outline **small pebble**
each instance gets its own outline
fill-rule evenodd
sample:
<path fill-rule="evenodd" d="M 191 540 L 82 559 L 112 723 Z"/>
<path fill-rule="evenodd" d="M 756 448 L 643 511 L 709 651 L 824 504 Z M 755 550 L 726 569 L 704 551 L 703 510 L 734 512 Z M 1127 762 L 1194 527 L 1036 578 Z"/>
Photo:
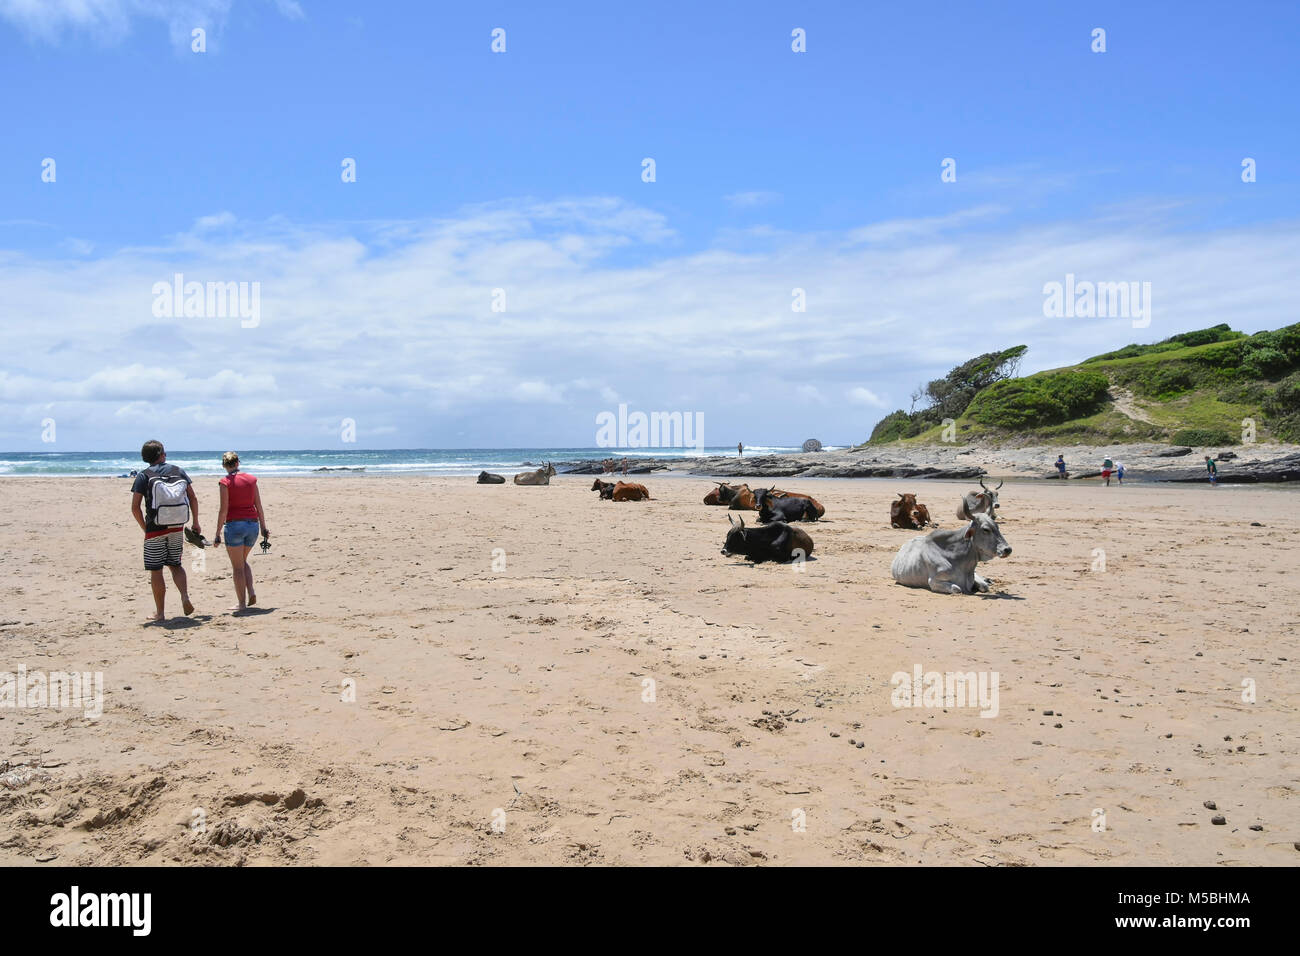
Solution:
<path fill-rule="evenodd" d="M 1249 826 L 1250 830 L 1258 832 L 1263 831 L 1263 826 L 1258 824 Z"/>
<path fill-rule="evenodd" d="M 1211 820 L 1212 825 L 1221 826 L 1226 824 L 1226 818 L 1220 814 L 1216 814 Z"/>
<path fill-rule="evenodd" d="M 864 742 L 858 742 L 856 745 L 857 749 L 863 749 L 865 745 Z"/>
<path fill-rule="evenodd" d="M 1203 803 L 1204 808 L 1212 811 L 1217 810 L 1217 806 L 1214 800 L 1208 800 Z"/>

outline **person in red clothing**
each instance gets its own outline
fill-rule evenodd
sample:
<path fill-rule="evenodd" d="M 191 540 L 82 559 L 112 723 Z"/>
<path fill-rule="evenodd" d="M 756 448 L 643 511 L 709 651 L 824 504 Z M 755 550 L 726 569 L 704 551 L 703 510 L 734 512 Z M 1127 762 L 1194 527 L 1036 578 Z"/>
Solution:
<path fill-rule="evenodd" d="M 231 563 L 238 604 L 230 610 L 238 613 L 257 603 L 252 571 L 247 560 L 259 534 L 269 537 L 256 477 L 240 470 L 240 459 L 236 452 L 230 451 L 223 454 L 222 463 L 227 473 L 220 481 L 220 502 L 215 539 L 220 543 L 223 526 L 225 530 L 225 542 Z"/>

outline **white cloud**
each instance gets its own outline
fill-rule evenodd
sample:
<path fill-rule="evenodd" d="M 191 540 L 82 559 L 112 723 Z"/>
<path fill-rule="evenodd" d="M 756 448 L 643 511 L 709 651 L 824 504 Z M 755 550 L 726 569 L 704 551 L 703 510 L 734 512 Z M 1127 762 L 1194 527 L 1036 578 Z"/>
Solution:
<path fill-rule="evenodd" d="M 888 403 L 874 392 L 864 387 L 857 386 L 848 390 L 848 396 L 849 400 L 855 403 L 881 408 L 886 408 Z"/>
<path fill-rule="evenodd" d="M 1181 233 L 1143 219 L 1023 226 L 999 225 L 980 210 L 880 229 L 871 243 L 849 234 L 775 234 L 759 249 L 721 237 L 705 250 L 681 251 L 663 214 L 605 197 L 477 206 L 437 220 L 323 226 L 274 220 L 257 224 L 213 214 L 223 228 L 196 228 L 153 246 L 57 258 L 0 250 L 0 287 L 6 312 L 24 320 L 0 324 L 0 448 L 39 443 L 39 420 L 53 413 L 63 447 L 135 447 L 146 430 L 179 447 L 247 447 L 254 434 L 270 448 L 316 445 L 347 416 L 367 425 L 358 432 L 404 448 L 463 444 L 467 434 L 480 444 L 592 444 L 595 414 L 625 401 L 634 409 L 704 412 L 711 442 L 735 436 L 767 444 L 802 441 L 809 429 L 831 443 L 861 440 L 895 397 L 983 351 L 1022 343 L 1030 345 L 1023 372 L 1057 366 L 1134 341 L 1150 341 L 1224 321 L 1250 331 L 1286 323 L 1283 304 L 1300 298 L 1300 223 Z M 1138 331 L 1125 319 L 1045 319 L 1042 286 L 1069 273 L 1096 281 L 1151 281 L 1153 324 Z M 152 316 L 152 286 L 180 272 L 197 281 L 261 283 L 261 324 L 243 329 L 236 318 L 164 320 Z M 808 311 L 791 312 L 791 288 L 807 289 Z M 506 289 L 507 312 L 492 312 L 492 289 Z"/>
<path fill-rule="evenodd" d="M 757 190 L 729 194 L 722 197 L 724 201 L 736 208 L 751 208 L 766 205 L 780 201 L 782 197 L 780 193 L 771 191 Z"/>
<path fill-rule="evenodd" d="M 172 43 L 179 49 L 189 50 L 192 30 L 198 26 L 210 32 L 222 30 L 228 18 L 234 0 L 0 0 L 0 17 L 10 22 L 31 39 L 49 43 L 57 43 L 65 32 L 92 35 L 107 44 L 119 42 L 129 34 L 135 21 L 161 21 L 167 25 Z M 273 0 L 273 6 L 287 19 L 303 19 L 304 13 L 296 0 Z M 209 50 L 213 49 L 210 36 Z"/>

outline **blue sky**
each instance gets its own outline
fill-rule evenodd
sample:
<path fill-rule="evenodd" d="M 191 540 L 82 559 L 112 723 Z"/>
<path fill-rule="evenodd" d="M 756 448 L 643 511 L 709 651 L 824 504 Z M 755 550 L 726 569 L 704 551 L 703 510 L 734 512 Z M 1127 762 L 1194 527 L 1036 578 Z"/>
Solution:
<path fill-rule="evenodd" d="M 40 420 L 55 418 L 61 450 L 128 448 L 153 435 L 176 447 L 334 447 L 343 417 L 357 421 L 357 444 L 372 447 L 591 445 L 598 412 L 618 407 L 704 412 L 708 444 L 858 441 L 917 384 L 984 350 L 1028 343 L 1026 372 L 1221 321 L 1249 331 L 1296 322 L 1300 144 L 1295 46 L 1300 5 L 1259 3 L 1242 12 L 1211 4 L 718 4 L 330 3 L 307 0 L 0 0 L 4 149 L 0 151 L 0 448 L 42 450 Z M 1136 331 L 1127 318 L 1057 319 L 1042 315 L 1042 286 L 1070 272 L 1097 281 L 1151 281 L 1153 324 Z M 179 272 L 199 281 L 260 283 L 257 326 L 211 317 L 159 322 L 151 287 Z M 207 30 L 207 53 L 190 51 L 192 27 Z M 1257 161 L 1258 182 L 1241 182 L 1242 158 Z M 340 181 L 343 158 L 357 160 L 357 182 Z M 793 28 L 807 31 L 807 53 L 791 52 Z M 940 182 L 940 162 L 956 159 L 956 182 Z M 793 288 L 806 289 L 807 312 L 791 312 Z M 506 53 L 489 49 L 495 27 L 506 30 Z M 56 182 L 41 182 L 43 158 L 56 160 Z M 656 182 L 642 182 L 642 158 L 656 160 Z M 1091 52 L 1095 27 L 1106 29 L 1106 53 Z M 506 312 L 490 309 L 495 288 L 505 289 Z"/>

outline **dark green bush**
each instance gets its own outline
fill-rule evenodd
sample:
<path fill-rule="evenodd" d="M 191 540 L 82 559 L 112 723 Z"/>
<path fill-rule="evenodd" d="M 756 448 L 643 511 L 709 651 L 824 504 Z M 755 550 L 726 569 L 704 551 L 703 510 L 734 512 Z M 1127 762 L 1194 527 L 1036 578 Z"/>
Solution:
<path fill-rule="evenodd" d="M 1225 431 L 1214 429 L 1198 429 L 1190 428 L 1178 431 L 1170 439 L 1170 444 L 1189 446 L 1224 446 L 1238 443 L 1238 437 Z"/>
<path fill-rule="evenodd" d="M 1091 372 L 1063 372 L 1058 374 L 1008 380 L 994 384 L 979 394 L 968 409 L 968 417 L 980 424 L 1011 429 L 1041 427 L 1092 414 L 1106 402 L 1109 383 L 1104 375 Z"/>

